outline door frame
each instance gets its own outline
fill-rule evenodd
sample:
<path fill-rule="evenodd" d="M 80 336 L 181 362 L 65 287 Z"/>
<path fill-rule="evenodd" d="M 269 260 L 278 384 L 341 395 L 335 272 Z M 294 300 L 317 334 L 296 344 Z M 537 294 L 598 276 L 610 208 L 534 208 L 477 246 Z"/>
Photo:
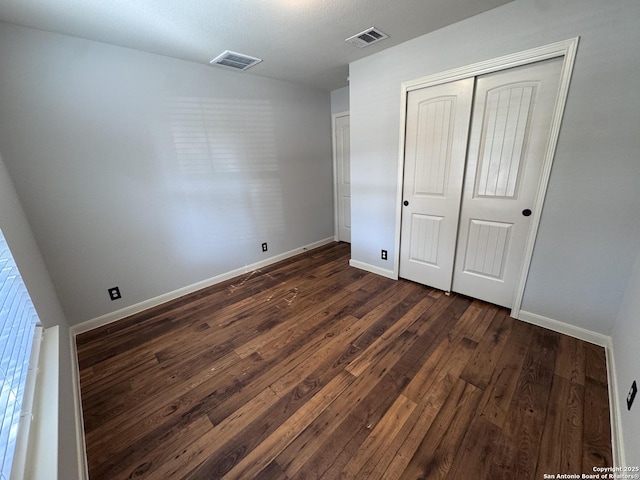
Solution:
<path fill-rule="evenodd" d="M 332 146 L 333 168 L 333 192 L 334 214 L 334 241 L 339 241 L 339 226 L 338 222 L 339 208 L 338 174 L 337 154 L 336 133 L 336 123 L 338 118 L 350 116 L 350 111 L 337 112 L 339 113 L 332 114 L 331 126 L 332 134 Z"/>
<path fill-rule="evenodd" d="M 400 255 L 400 243 L 402 212 L 401 204 L 403 188 L 405 135 L 407 100 L 407 95 L 410 91 L 477 76 L 558 57 L 564 57 L 555 108 L 553 112 L 549 140 L 545 151 L 542 170 L 534 204 L 531 224 L 525 247 L 518 283 L 515 291 L 511 317 L 518 318 L 531 261 L 556 148 L 578 45 L 579 37 L 570 39 L 457 68 L 401 83 L 400 134 L 396 211 L 394 275 L 399 279 Z"/>

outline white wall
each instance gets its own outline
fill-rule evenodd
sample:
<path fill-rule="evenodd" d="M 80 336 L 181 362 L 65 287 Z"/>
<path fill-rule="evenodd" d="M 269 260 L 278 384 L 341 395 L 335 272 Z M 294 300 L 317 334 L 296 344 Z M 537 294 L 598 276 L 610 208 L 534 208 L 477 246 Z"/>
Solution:
<path fill-rule="evenodd" d="M 598 0 L 517 0 L 509 4 L 355 62 L 350 67 L 352 211 L 352 259 L 380 269 L 392 270 L 398 254 L 394 249 L 395 238 L 401 82 L 577 36 L 581 37 L 558 147 L 522 307 L 527 311 L 589 330 L 609 335 L 631 270 L 630 259 L 637 253 L 640 234 L 640 138 L 638 134 L 640 98 L 635 87 L 640 70 L 636 45 L 640 44 L 640 2 L 633 0 L 602 2 Z M 380 249 L 389 250 L 389 261 L 380 260 Z"/>
<path fill-rule="evenodd" d="M 349 87 L 342 87 L 344 88 L 337 89 L 330 92 L 331 104 L 331 114 L 336 114 L 345 112 L 349 110 Z"/>
<path fill-rule="evenodd" d="M 305 245 L 333 236 L 330 93 L 296 85 L 42 31 L 0 24 L 0 149 L 27 214 L 70 324 L 76 324 Z M 108 287 L 119 286 L 124 299 L 112 302 L 107 295 Z M 268 242 L 269 252 L 261 253 L 261 242 Z"/>
<path fill-rule="evenodd" d="M 0 154 L 0 227 L 6 239 L 19 270 L 31 297 L 44 329 L 58 325 L 66 325 L 66 321 L 44 262 L 34 238 L 31 229 L 21 205 L 3 159 Z"/>
<path fill-rule="evenodd" d="M 37 437 L 46 436 L 47 451 L 57 458 L 57 471 L 59 479 L 69 479 L 78 478 L 75 421 L 74 396 L 71 380 L 71 358 L 69 342 L 69 328 L 43 260 L 2 158 L 0 154 L 0 228 L 8 243 L 46 333 L 51 332 L 55 340 L 48 345 L 58 352 L 52 357 L 59 362 L 48 370 L 54 373 L 47 380 L 53 382 L 53 388 L 39 388 L 38 394 L 52 395 L 42 399 L 34 410 L 35 417 L 31 432 Z M 39 479 L 50 478 L 53 470 L 50 464 L 29 478 Z M 51 438 L 50 432 L 57 432 L 57 441 Z"/>
<path fill-rule="evenodd" d="M 640 466 L 640 392 L 636 397 L 631 410 L 627 410 L 626 398 L 634 379 L 640 386 L 640 351 L 638 347 L 640 339 L 640 254 L 636 259 L 634 268 L 623 299 L 616 321 L 612 337 L 616 368 L 619 407 L 625 450 L 626 462 L 627 466 Z"/>

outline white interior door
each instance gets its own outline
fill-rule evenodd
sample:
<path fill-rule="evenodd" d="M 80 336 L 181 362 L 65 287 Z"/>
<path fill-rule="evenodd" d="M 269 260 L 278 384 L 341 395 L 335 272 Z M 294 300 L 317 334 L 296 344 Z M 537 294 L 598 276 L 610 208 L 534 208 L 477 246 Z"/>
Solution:
<path fill-rule="evenodd" d="M 448 291 L 451 287 L 467 140 L 472 102 L 474 78 L 462 80 L 409 92 L 407 100 L 407 117 L 405 139 L 405 156 L 400 254 L 400 277 Z"/>
<path fill-rule="evenodd" d="M 338 241 L 351 242 L 351 206 L 350 183 L 350 116 L 346 114 L 344 115 L 336 116 L 334 122 L 334 140 L 336 160 L 336 176 Z"/>
<path fill-rule="evenodd" d="M 534 207 L 542 170 L 545 151 L 549 143 L 550 128 L 557 95 L 563 59 L 557 58 L 477 77 L 462 203 L 452 290 L 510 308 L 512 304 L 522 265 L 524 252 L 531 223 L 531 211 Z"/>

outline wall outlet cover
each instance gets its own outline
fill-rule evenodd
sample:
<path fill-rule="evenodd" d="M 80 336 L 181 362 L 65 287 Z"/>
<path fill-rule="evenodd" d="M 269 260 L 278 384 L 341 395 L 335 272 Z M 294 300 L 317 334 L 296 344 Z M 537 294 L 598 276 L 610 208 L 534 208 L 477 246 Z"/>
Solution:
<path fill-rule="evenodd" d="M 637 384 L 635 380 L 633 382 L 627 398 L 627 404 L 628 410 L 630 410 L 634 400 L 637 393 Z"/>
<path fill-rule="evenodd" d="M 108 289 L 108 291 L 111 301 L 116 300 L 121 298 L 121 293 L 120 295 L 119 287 L 113 287 Z"/>

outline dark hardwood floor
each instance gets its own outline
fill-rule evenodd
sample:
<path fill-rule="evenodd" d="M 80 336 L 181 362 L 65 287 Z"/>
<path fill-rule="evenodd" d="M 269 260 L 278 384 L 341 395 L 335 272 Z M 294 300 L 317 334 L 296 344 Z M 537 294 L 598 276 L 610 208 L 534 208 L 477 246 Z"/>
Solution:
<path fill-rule="evenodd" d="M 349 267 L 349 244 L 335 243 L 168 303 L 77 337 L 88 464 L 91 479 L 202 479 L 413 478 L 446 479 L 542 479 L 544 473 L 592 473 L 593 466 L 612 466 L 605 353 L 602 348 L 510 318 L 507 310 L 454 294 L 450 295 L 407 281 L 394 281 Z"/>

